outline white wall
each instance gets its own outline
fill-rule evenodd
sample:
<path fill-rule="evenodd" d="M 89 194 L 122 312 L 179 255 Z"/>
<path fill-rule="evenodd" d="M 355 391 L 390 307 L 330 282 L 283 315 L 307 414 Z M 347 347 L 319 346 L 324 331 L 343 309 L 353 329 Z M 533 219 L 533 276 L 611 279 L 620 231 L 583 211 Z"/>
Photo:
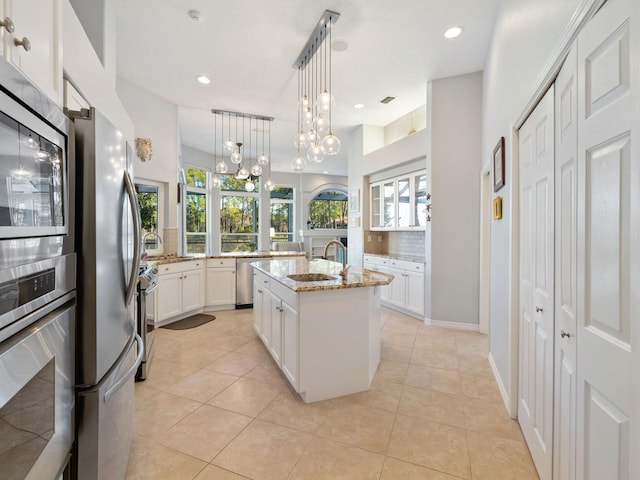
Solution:
<path fill-rule="evenodd" d="M 72 82 L 89 103 L 109 119 L 123 134 L 128 141 L 133 142 L 134 138 L 134 125 L 116 92 L 115 57 L 115 17 L 110 0 L 96 5 L 94 14 L 100 19 L 104 19 L 104 42 L 105 64 L 102 63 L 89 40 L 85 31 L 69 1 L 65 0 L 63 6 L 63 62 L 64 76 Z"/>
<path fill-rule="evenodd" d="M 136 157 L 134 165 L 134 172 L 136 179 L 146 179 L 167 183 L 168 188 L 165 194 L 166 216 L 165 227 L 178 227 L 178 210 L 176 206 L 177 192 L 178 144 L 178 110 L 176 105 L 118 76 L 117 83 L 117 91 L 129 114 L 135 126 L 135 137 L 151 138 L 153 154 L 151 160 L 144 162 Z"/>
<path fill-rule="evenodd" d="M 427 224 L 427 273 L 430 277 L 430 300 L 427 304 L 427 317 L 432 320 L 478 325 L 479 261 L 479 222 L 477 206 L 480 197 L 479 180 L 482 162 L 481 140 L 482 118 L 482 72 L 429 81 L 427 106 L 430 132 L 427 155 L 427 175 L 432 207 L 431 215 L 432 221 Z"/>
<path fill-rule="evenodd" d="M 533 96 L 548 63 L 574 13 L 582 2 L 581 0 L 510 0 L 501 4 L 495 23 L 491 45 L 485 64 L 483 94 L 484 99 L 483 116 L 483 162 L 486 166 L 490 161 L 494 147 L 501 136 L 505 136 L 506 166 L 506 185 L 493 196 L 503 196 L 503 220 L 491 222 L 491 267 L 490 330 L 489 339 L 491 356 L 506 392 L 515 392 L 515 380 L 512 361 L 516 353 L 510 350 L 510 338 L 513 322 L 517 322 L 510 311 L 509 290 L 511 266 L 509 260 L 512 234 L 517 234 L 517 226 L 512 225 L 511 215 L 512 196 L 518 193 L 511 190 L 514 172 L 512 171 L 513 137 L 512 133 L 516 122 Z M 510 409 L 513 399 L 506 399 Z"/>

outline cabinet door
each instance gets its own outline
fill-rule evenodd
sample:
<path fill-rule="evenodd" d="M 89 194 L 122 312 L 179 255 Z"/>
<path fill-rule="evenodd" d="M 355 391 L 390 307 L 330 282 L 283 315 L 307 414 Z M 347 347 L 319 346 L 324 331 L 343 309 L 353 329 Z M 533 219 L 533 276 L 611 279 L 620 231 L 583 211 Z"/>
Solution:
<path fill-rule="evenodd" d="M 397 228 L 407 228 L 414 225 L 413 224 L 411 216 L 412 214 L 411 199 L 411 176 L 397 178 Z"/>
<path fill-rule="evenodd" d="M 158 285 L 155 296 L 157 303 L 157 312 L 156 321 L 161 322 L 178 315 L 182 312 L 182 273 L 179 272 L 158 276 Z"/>
<path fill-rule="evenodd" d="M 271 301 L 271 342 L 269 348 L 271 354 L 278 366 L 282 365 L 281 356 L 282 358 L 282 321 L 283 309 L 281 300 L 272 296 Z"/>
<path fill-rule="evenodd" d="M 407 289 L 406 292 L 406 308 L 421 315 L 424 315 L 425 291 L 425 287 L 424 274 L 409 271 L 405 271 L 405 275 Z"/>
<path fill-rule="evenodd" d="M 231 267 L 223 267 L 221 268 L 207 268 L 206 297 L 206 305 L 212 306 L 217 305 L 235 305 L 236 297 L 236 285 L 235 268 Z"/>
<path fill-rule="evenodd" d="M 394 282 L 398 281 L 397 277 L 392 280 L 390 284 L 380 286 L 380 298 L 381 302 L 389 303 L 390 298 L 391 286 Z M 373 269 L 382 273 L 392 274 L 391 270 L 387 266 L 376 265 Z"/>
<path fill-rule="evenodd" d="M 263 289 L 262 310 L 262 325 L 261 338 L 266 347 L 270 349 L 271 341 L 271 321 L 272 299 L 274 298 L 270 291 Z"/>
<path fill-rule="evenodd" d="M 372 184 L 370 187 L 370 220 L 371 228 L 379 228 L 383 226 L 381 213 L 382 209 L 382 205 L 381 194 L 382 188 L 381 184 Z"/>
<path fill-rule="evenodd" d="M 185 271 L 182 275 L 182 311 L 186 312 L 200 308 L 204 306 L 204 295 L 203 291 L 204 283 L 203 279 L 204 275 L 202 269 Z"/>
<path fill-rule="evenodd" d="M 412 226 L 425 228 L 426 225 L 428 212 L 427 207 L 427 178 L 426 173 L 418 173 L 413 176 L 413 203 L 412 207 L 413 222 Z"/>
<path fill-rule="evenodd" d="M 254 328 L 257 334 L 261 336 L 263 323 L 262 316 L 262 306 L 264 299 L 265 294 L 262 286 L 257 284 L 255 275 L 254 277 L 253 296 L 253 318 Z"/>
<path fill-rule="evenodd" d="M 396 199 L 395 180 L 390 180 L 383 183 L 382 190 L 383 188 L 383 228 L 395 228 L 396 224 Z"/>
<path fill-rule="evenodd" d="M 404 308 L 406 305 L 406 274 L 404 270 L 390 267 L 388 273 L 394 274 L 394 279 L 389 286 L 388 303 Z"/>
<path fill-rule="evenodd" d="M 283 372 L 288 379 L 295 390 L 299 392 L 299 319 L 298 312 L 285 302 L 282 302 L 282 363 L 281 367 Z"/>
<path fill-rule="evenodd" d="M 61 50 L 62 0 L 13 0 L 5 2 L 5 15 L 12 18 L 15 28 L 14 33 L 10 36 L 5 30 L 5 57 L 18 68 L 47 95 L 59 105 L 62 105 L 62 65 Z M 31 47 L 28 52 L 23 46 L 14 44 L 14 39 L 21 41 L 26 37 Z"/>

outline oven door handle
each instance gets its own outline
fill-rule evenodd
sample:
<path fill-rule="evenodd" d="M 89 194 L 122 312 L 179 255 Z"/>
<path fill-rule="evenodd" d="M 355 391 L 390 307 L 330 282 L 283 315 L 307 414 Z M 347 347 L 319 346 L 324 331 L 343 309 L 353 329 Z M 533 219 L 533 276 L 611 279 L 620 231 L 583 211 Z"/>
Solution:
<path fill-rule="evenodd" d="M 130 304 L 135 292 L 139 270 L 141 250 L 141 227 L 140 214 L 134 185 L 129 172 L 125 170 L 124 175 L 124 179 L 125 187 L 130 205 L 132 216 L 134 235 L 134 247 L 132 268 L 130 273 L 125 296 L 125 307 Z"/>
<path fill-rule="evenodd" d="M 144 346 L 142 338 L 136 332 L 135 339 L 138 349 L 137 355 L 134 363 L 126 373 L 113 385 L 105 392 L 104 399 L 104 403 L 108 402 L 112 395 L 114 394 L 134 375 L 142 361 L 143 356 L 144 352 Z"/>

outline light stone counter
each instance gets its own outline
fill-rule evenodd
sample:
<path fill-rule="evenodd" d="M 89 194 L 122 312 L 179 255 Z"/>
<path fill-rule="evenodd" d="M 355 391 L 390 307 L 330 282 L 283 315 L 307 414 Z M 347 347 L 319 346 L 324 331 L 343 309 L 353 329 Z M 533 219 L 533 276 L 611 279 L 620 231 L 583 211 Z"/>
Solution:
<path fill-rule="evenodd" d="M 351 266 L 347 271 L 347 275 L 343 278 L 338 274 L 342 269 L 342 263 L 319 259 L 309 260 L 303 258 L 294 260 L 277 260 L 277 259 L 258 261 L 251 263 L 254 267 L 294 291 L 300 292 L 380 286 L 389 284 L 393 279 L 393 275 L 359 268 Z M 289 274 L 319 273 L 334 276 L 334 280 L 312 281 L 298 281 L 288 278 Z"/>
<path fill-rule="evenodd" d="M 227 258 L 266 258 L 289 257 L 296 256 L 305 257 L 305 252 L 291 251 L 260 251 L 258 252 L 233 252 L 223 253 L 216 255 L 206 255 L 202 254 L 190 255 L 182 255 L 172 254 L 152 256 L 148 256 L 141 260 L 143 262 L 153 262 L 158 265 L 204 259 Z"/>

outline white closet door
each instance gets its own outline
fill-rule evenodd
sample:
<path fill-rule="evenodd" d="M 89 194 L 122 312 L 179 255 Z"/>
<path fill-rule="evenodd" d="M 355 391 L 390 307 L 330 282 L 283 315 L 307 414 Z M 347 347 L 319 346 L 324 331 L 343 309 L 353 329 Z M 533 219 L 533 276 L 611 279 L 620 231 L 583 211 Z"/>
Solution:
<path fill-rule="evenodd" d="M 520 280 L 520 347 L 518 407 L 518 419 L 541 479 L 551 479 L 552 472 L 554 324 L 554 90 L 553 85 L 519 131 L 520 171 L 520 245 L 521 251 Z"/>
<path fill-rule="evenodd" d="M 576 376 L 577 268 L 577 116 L 577 49 L 575 43 L 564 63 L 555 83 L 555 229 L 555 290 L 554 433 L 553 480 L 575 480 L 576 432 Z"/>
<path fill-rule="evenodd" d="M 639 208 L 640 182 L 639 118 L 640 114 L 638 11 L 640 3 L 636 0 L 609 0 L 578 36 L 578 180 L 579 184 L 578 249 L 578 293 L 577 412 L 577 478 L 587 480 L 640 478 L 638 467 L 639 387 L 640 379 L 640 309 Z"/>

